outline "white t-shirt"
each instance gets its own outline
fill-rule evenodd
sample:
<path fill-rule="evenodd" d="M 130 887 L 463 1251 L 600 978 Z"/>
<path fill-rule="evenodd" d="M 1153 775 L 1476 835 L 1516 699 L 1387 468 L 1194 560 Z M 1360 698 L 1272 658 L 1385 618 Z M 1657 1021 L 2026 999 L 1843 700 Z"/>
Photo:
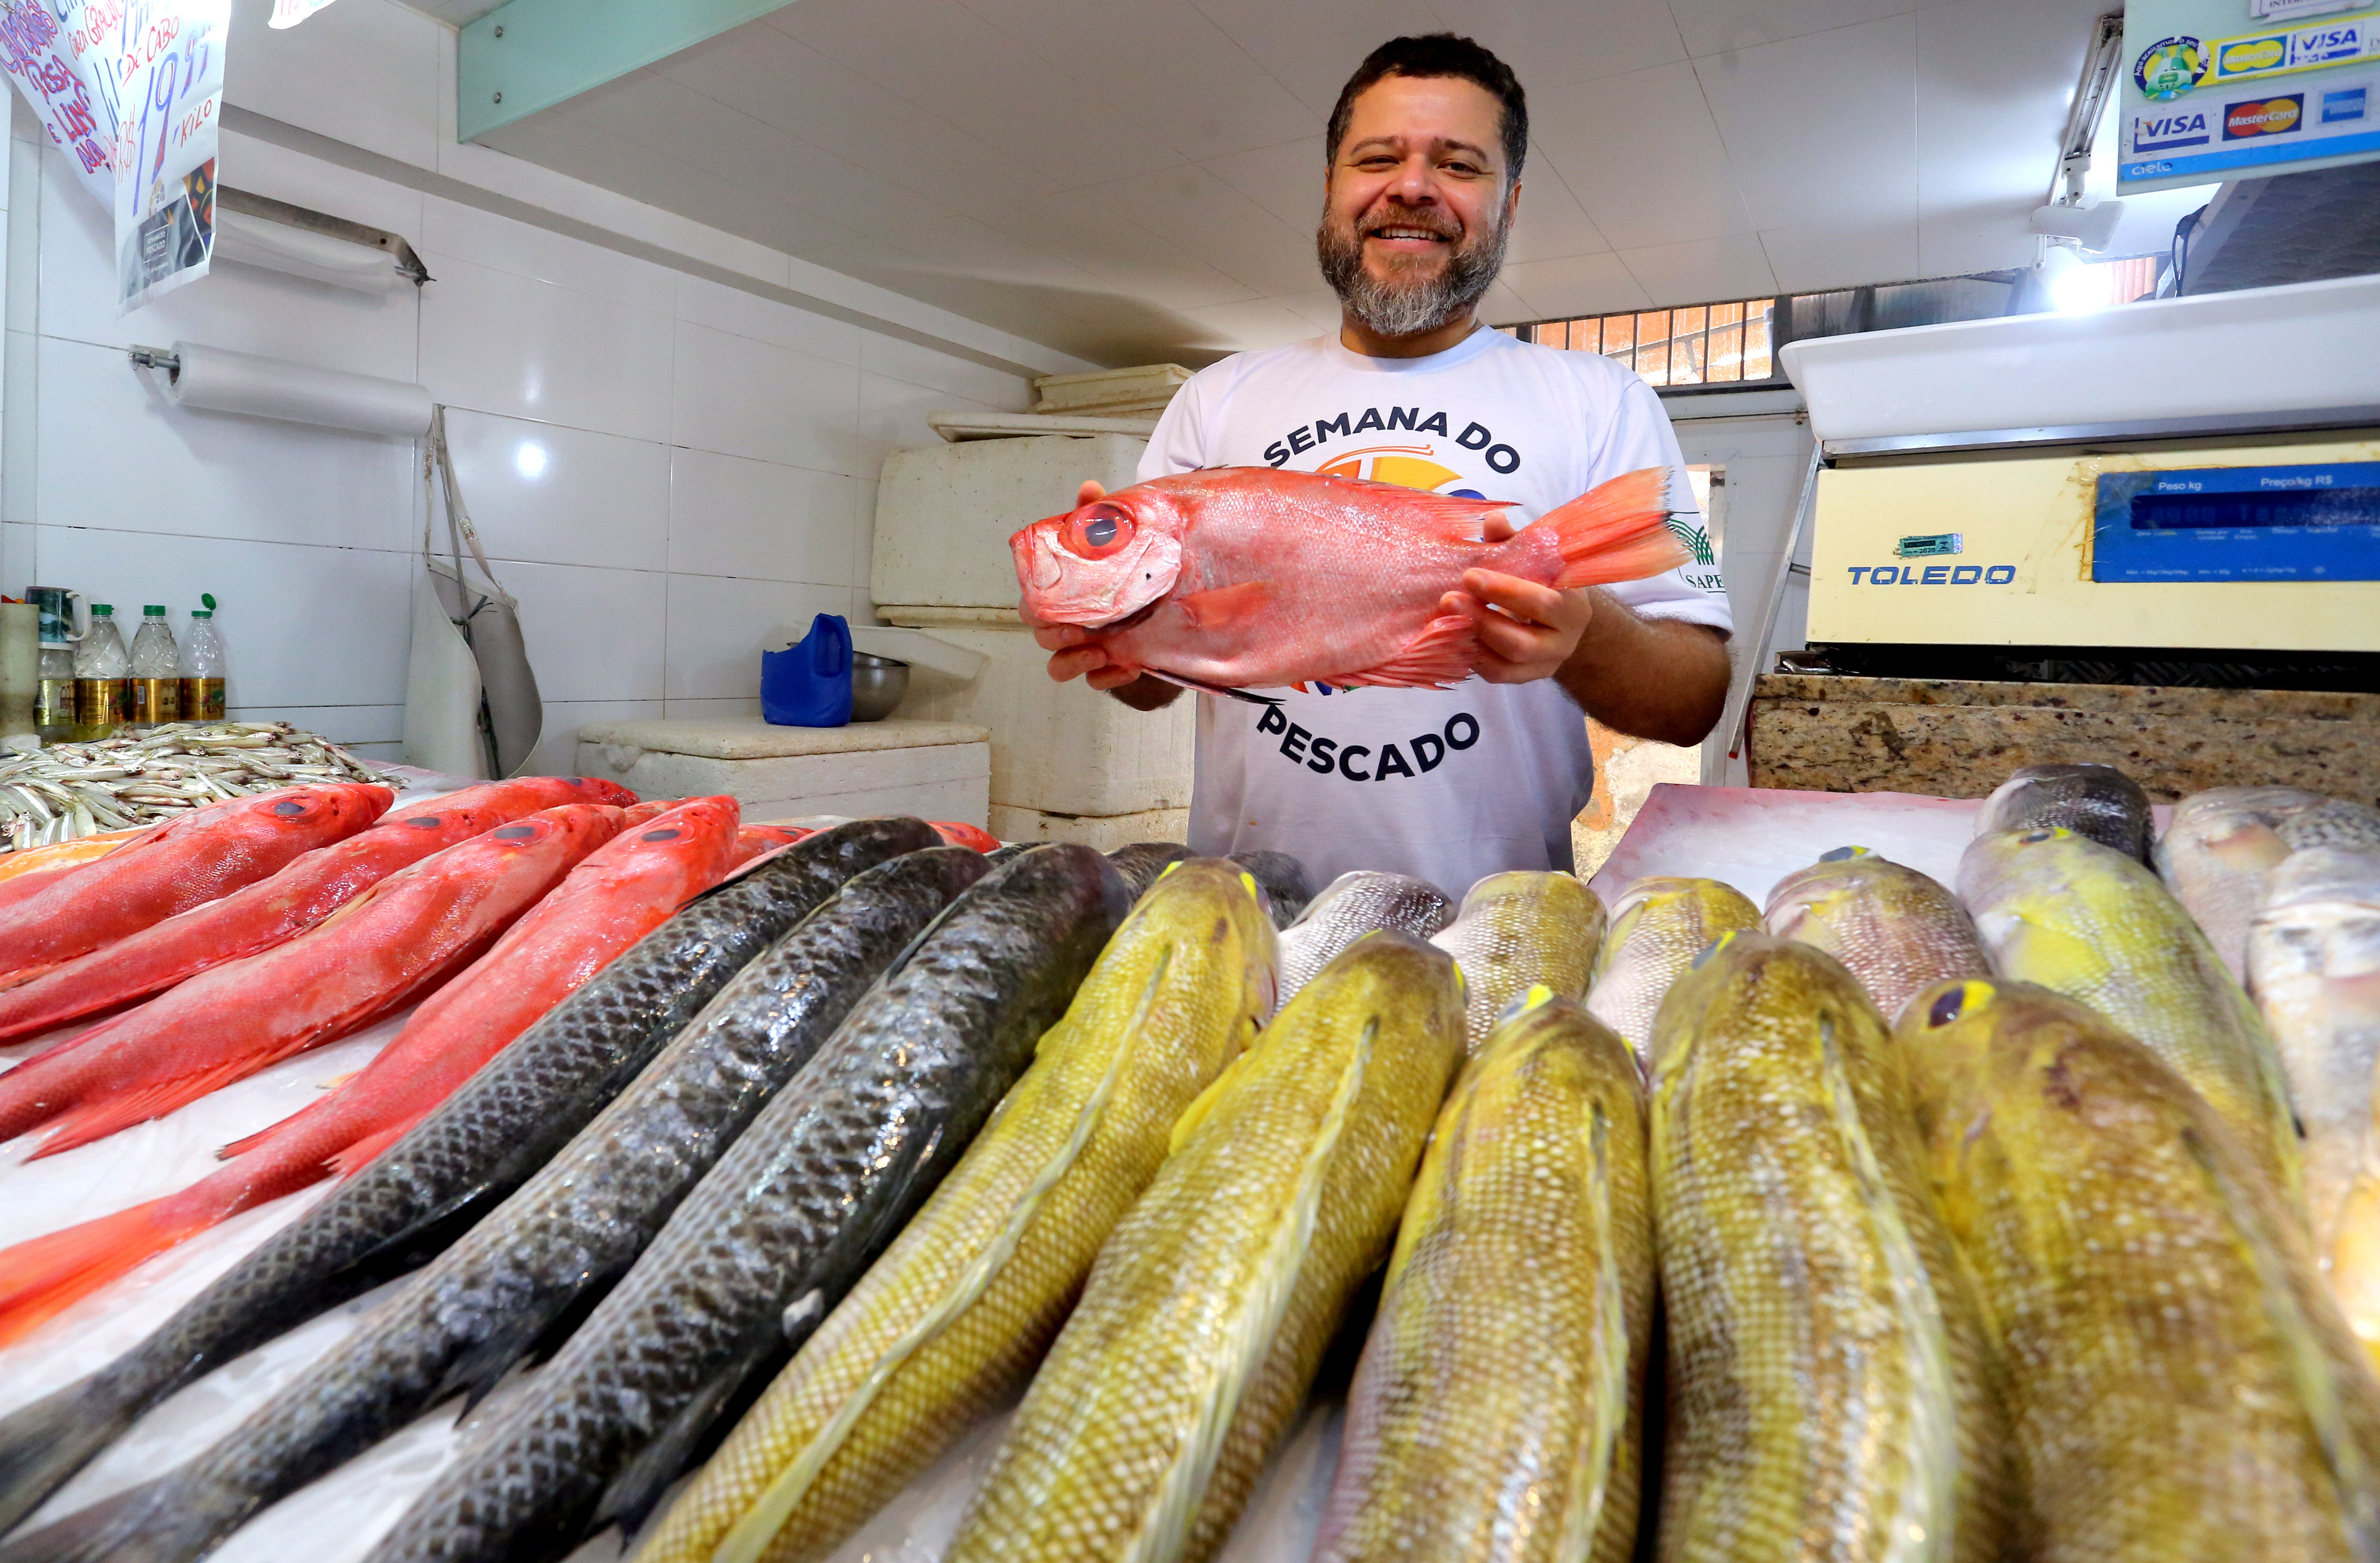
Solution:
<path fill-rule="evenodd" d="M 1269 847 L 1299 857 L 1318 887 L 1349 869 L 1383 869 L 1421 877 L 1458 898 L 1475 879 L 1497 871 L 1572 867 L 1571 822 L 1591 797 L 1593 760 L 1582 712 L 1553 680 L 1500 685 L 1472 677 L 1451 690 L 1305 687 L 1269 709 L 1200 695 L 1189 845 L 1205 854 Z M 1182 386 L 1160 419 L 1138 470 L 1141 479 L 1205 467 L 1261 465 L 1322 471 L 1515 502 L 1511 517 L 1524 524 L 1619 474 L 1658 465 L 1680 469 L 1670 501 L 1684 523 L 1698 521 L 1675 435 L 1654 391 L 1641 377 L 1599 355 L 1534 346 L 1483 328 L 1449 351 L 1417 359 L 1374 359 L 1348 351 L 1332 336 L 1229 357 Z M 1705 548 L 1684 570 L 1608 588 L 1643 614 L 1731 629 L 1722 582 Z"/>

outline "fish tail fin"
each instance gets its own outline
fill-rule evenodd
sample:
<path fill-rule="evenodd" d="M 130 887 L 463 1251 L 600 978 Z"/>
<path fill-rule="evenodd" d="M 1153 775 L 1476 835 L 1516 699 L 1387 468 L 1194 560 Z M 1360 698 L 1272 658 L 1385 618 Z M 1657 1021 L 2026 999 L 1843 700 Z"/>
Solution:
<path fill-rule="evenodd" d="M 327 1164 L 333 1176 L 345 1178 L 358 1170 L 411 1130 L 427 1113 L 414 1114 L 400 1122 L 379 1129 L 358 1139 L 330 1157 Z"/>
<path fill-rule="evenodd" d="M 1670 469 L 1657 466 L 1624 474 L 1548 513 L 1536 526 L 1553 528 L 1563 567 L 1553 585 L 1568 588 L 1642 578 L 1688 563 L 1688 548 L 1668 526 L 1667 491 Z"/>
<path fill-rule="evenodd" d="M 30 1159 L 37 1159 L 74 1149 L 152 1119 L 161 1118 L 264 1067 L 272 1059 L 260 1061 L 252 1058 L 225 1061 L 163 1080 L 142 1084 L 124 1092 L 78 1103 L 49 1120 L 54 1131 Z"/>
<path fill-rule="evenodd" d="M 157 1254 L 205 1230 L 248 1206 L 246 1180 L 225 1189 L 212 1177 L 177 1193 L 20 1242 L 0 1253 L 0 1346 L 11 1343 L 57 1314 Z"/>
<path fill-rule="evenodd" d="M 142 1404 L 112 1389 L 106 1377 L 94 1375 L 67 1386 L 0 1419 L 0 1535 L 17 1526 L 137 1420 Z"/>
<path fill-rule="evenodd" d="M 170 1474 L 104 1498 L 55 1522 L 0 1545 L 0 1557 L 7 1563 L 179 1563 L 202 1557 L 224 1531 L 204 1505 L 189 1505 L 180 1490 L 184 1484 Z"/>
<path fill-rule="evenodd" d="M 1330 674 L 1323 681 L 1342 686 L 1423 687 L 1449 687 L 1470 674 L 1476 653 L 1476 625 L 1465 614 L 1445 614 L 1430 619 L 1415 638 L 1383 663 L 1356 672 Z"/>

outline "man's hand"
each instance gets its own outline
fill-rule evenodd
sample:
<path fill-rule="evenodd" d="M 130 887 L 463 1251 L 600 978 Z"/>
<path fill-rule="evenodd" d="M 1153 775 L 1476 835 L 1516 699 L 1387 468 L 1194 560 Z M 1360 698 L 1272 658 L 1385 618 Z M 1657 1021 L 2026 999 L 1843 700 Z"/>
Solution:
<path fill-rule="evenodd" d="M 1169 703 L 1181 693 L 1179 686 L 1144 677 L 1137 668 L 1113 663 L 1084 627 L 1068 624 L 1041 624 L 1020 606 L 1020 618 L 1034 628 L 1037 644 L 1052 653 L 1048 663 L 1049 677 L 1061 683 L 1081 676 L 1091 689 L 1111 693 L 1135 709 L 1151 709 Z M 1078 491 L 1077 507 L 1103 498 L 1106 491 L 1097 480 L 1086 480 Z"/>
<path fill-rule="evenodd" d="M 1594 599 L 1586 589 L 1562 590 L 1495 571 L 1475 568 L 1464 573 L 1461 590 L 1444 595 L 1441 612 L 1468 615 L 1474 622 L 1480 648 L 1474 671 L 1487 682 L 1518 685 L 1553 676 L 1572 659 L 1595 613 Z M 1517 529 L 1500 514 L 1487 518 L 1483 539 L 1490 543 L 1507 540 Z"/>

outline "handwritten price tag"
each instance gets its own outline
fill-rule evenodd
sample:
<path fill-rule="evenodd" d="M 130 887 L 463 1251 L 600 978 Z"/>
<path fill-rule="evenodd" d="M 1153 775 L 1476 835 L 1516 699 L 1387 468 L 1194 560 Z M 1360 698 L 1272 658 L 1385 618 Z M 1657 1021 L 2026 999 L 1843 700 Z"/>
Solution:
<path fill-rule="evenodd" d="M 125 11 L 115 66 L 123 110 L 116 140 L 114 197 L 122 309 L 127 312 L 206 273 L 211 260 L 225 46 L 230 18 L 230 0 L 123 0 Z"/>

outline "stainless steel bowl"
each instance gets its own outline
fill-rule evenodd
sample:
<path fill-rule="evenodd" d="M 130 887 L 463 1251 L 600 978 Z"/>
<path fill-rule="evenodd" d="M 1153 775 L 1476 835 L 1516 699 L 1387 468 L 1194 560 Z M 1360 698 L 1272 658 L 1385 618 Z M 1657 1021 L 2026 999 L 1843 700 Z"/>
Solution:
<path fill-rule="evenodd" d="M 908 663 L 855 651 L 852 658 L 853 721 L 876 721 L 892 715 L 905 694 L 910 674 Z"/>

